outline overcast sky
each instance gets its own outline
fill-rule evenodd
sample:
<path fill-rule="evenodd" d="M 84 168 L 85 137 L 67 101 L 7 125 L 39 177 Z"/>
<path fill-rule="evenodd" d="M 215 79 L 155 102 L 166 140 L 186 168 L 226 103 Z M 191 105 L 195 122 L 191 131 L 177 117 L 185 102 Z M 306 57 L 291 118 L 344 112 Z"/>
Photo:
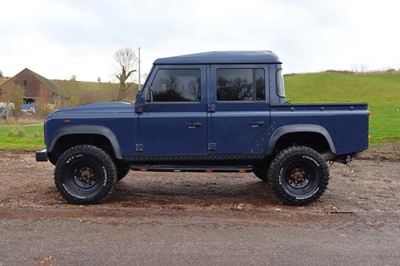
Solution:
<path fill-rule="evenodd" d="M 1 0 L 0 31 L 0 69 L 5 76 L 13 76 L 26 67 L 50 79 L 68 79 L 75 74 L 78 80 L 97 81 L 98 76 L 103 81 L 117 81 L 111 77 L 115 71 L 113 55 L 118 49 L 128 47 L 136 50 L 141 47 L 141 69 L 143 74 L 149 71 L 155 58 L 200 52 L 220 50 L 273 50 L 283 62 L 284 73 L 322 71 L 327 69 L 348 70 L 378 70 L 390 68 L 400 68 L 400 0 L 363 0 L 227 0 L 33 0 Z"/>

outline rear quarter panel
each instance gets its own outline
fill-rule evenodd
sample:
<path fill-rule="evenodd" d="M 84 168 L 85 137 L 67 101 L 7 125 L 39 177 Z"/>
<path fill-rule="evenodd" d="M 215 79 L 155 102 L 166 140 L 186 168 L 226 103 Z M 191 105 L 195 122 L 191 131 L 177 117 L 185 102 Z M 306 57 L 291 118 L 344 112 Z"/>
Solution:
<path fill-rule="evenodd" d="M 359 152 L 368 149 L 368 105 L 365 103 L 337 103 L 333 104 L 279 104 L 271 105 L 271 127 L 275 130 L 286 125 L 296 125 L 309 124 L 318 125 L 324 128 L 329 134 L 332 140 L 337 155 L 344 155 Z"/>

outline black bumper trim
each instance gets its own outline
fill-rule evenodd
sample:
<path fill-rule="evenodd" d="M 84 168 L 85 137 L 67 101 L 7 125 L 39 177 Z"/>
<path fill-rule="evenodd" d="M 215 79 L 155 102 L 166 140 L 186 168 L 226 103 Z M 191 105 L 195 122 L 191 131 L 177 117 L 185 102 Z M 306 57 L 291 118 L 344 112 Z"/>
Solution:
<path fill-rule="evenodd" d="M 46 148 L 45 150 L 37 151 L 35 153 L 36 157 L 36 161 L 40 162 L 44 162 L 48 161 L 47 152 Z"/>

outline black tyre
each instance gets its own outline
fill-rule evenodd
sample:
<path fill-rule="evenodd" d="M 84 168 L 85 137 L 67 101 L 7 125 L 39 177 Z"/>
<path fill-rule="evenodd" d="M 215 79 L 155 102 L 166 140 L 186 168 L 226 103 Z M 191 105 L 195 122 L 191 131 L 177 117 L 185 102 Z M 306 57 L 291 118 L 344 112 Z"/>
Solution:
<path fill-rule="evenodd" d="M 322 196 L 328 186 L 329 178 L 329 170 L 325 160 L 321 156 L 318 152 L 308 147 L 300 146 L 293 146 L 281 151 L 274 159 L 271 164 L 268 172 L 272 185 L 272 189 L 277 197 L 286 204 L 291 205 L 307 205 L 315 202 Z"/>
<path fill-rule="evenodd" d="M 109 196 L 116 184 L 117 172 L 114 162 L 108 154 L 98 147 L 89 145 L 81 145 L 68 149 L 59 159 L 56 165 L 54 177 L 57 189 L 64 199 L 73 204 L 92 204 L 101 202 Z"/>
<path fill-rule="evenodd" d="M 117 181 L 119 181 L 123 179 L 125 177 L 126 177 L 130 170 L 128 169 L 130 168 L 126 168 L 121 166 L 122 167 L 118 167 L 117 170 Z"/>
<path fill-rule="evenodd" d="M 261 168 L 255 167 L 253 170 L 254 175 L 261 180 L 265 182 L 269 183 L 268 172 L 268 170 L 264 168 Z"/>

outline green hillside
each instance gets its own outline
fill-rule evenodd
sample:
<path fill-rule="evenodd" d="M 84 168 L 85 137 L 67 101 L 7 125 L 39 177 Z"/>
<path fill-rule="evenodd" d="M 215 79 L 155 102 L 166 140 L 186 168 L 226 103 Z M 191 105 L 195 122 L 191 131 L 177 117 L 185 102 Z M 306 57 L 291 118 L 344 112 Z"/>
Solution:
<path fill-rule="evenodd" d="M 87 82 L 80 81 L 58 80 L 51 80 L 57 87 L 60 90 L 61 94 L 68 98 L 72 99 L 72 105 L 75 106 L 83 104 L 92 102 L 111 101 L 117 99 L 119 84 L 113 83 Z"/>
<path fill-rule="evenodd" d="M 0 85 L 1 85 L 9 78 L 4 77 L 0 77 Z"/>
<path fill-rule="evenodd" d="M 383 142 L 387 139 L 400 139 L 400 73 L 371 74 L 361 74 L 333 72 L 324 72 L 322 73 L 316 73 L 285 76 L 285 80 L 286 94 L 289 101 L 294 103 L 317 102 L 368 102 L 371 113 L 370 122 L 370 133 L 372 143 Z"/>

